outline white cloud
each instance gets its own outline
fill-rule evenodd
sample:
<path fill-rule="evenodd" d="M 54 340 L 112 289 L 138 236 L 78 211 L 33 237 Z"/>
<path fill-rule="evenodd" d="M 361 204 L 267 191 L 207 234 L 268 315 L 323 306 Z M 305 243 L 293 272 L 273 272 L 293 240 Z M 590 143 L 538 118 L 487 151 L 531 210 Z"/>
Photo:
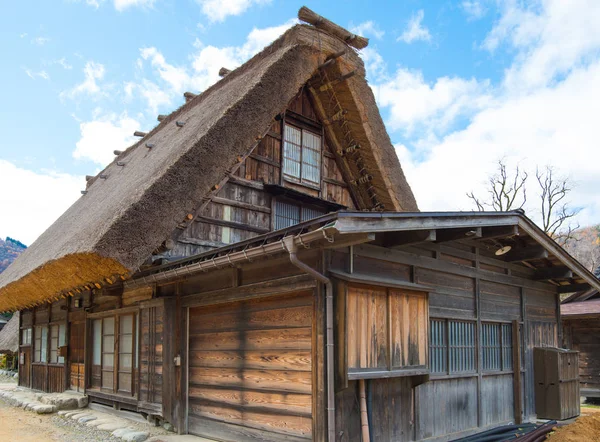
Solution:
<path fill-rule="evenodd" d="M 143 7 L 152 7 L 155 0 L 114 0 L 114 6 L 117 11 L 122 11 L 130 7 L 136 7 L 134 6 Z"/>
<path fill-rule="evenodd" d="M 50 41 L 50 39 L 46 37 L 37 37 L 33 39 L 32 38 L 31 43 L 36 45 L 41 46 L 45 45 L 46 43 Z"/>
<path fill-rule="evenodd" d="M 31 70 L 27 68 L 24 68 L 25 72 L 29 77 L 33 79 L 40 78 L 45 80 L 49 80 L 50 79 L 49 75 L 46 71 L 42 70 L 37 72 Z"/>
<path fill-rule="evenodd" d="M 74 98 L 79 95 L 88 95 L 92 96 L 97 95 L 102 95 L 102 90 L 97 82 L 103 79 L 105 74 L 105 69 L 104 65 L 92 61 L 88 61 L 83 69 L 85 78 L 83 82 L 77 85 L 70 90 L 64 91 L 60 94 L 61 98 L 65 97 Z"/>
<path fill-rule="evenodd" d="M 76 148 L 72 156 L 77 159 L 90 160 L 102 167 L 104 167 L 114 159 L 113 150 L 124 150 L 134 142 L 133 132 L 141 127 L 138 122 L 124 113 L 120 115 L 111 114 L 102 116 L 97 116 L 94 120 L 80 123 L 81 138 L 76 144 Z"/>
<path fill-rule="evenodd" d="M 197 1 L 201 8 L 202 13 L 208 17 L 211 22 L 222 22 L 229 16 L 240 15 L 253 5 L 262 5 L 270 3 L 272 0 L 197 0 Z"/>
<path fill-rule="evenodd" d="M 390 115 L 387 122 L 389 127 L 394 130 L 399 130 L 409 135 L 413 135 L 417 129 L 424 135 L 432 133 L 444 133 L 458 117 L 469 115 L 491 104 L 491 98 L 488 92 L 489 82 L 479 82 L 475 79 L 468 80 L 456 77 L 441 77 L 431 84 L 426 82 L 421 72 L 400 68 L 391 79 L 373 87 L 380 106 L 384 108 L 389 108 Z"/>
<path fill-rule="evenodd" d="M 398 37 L 397 41 L 402 41 L 408 44 L 417 41 L 427 41 L 427 42 L 431 40 L 431 35 L 428 29 L 421 24 L 424 18 L 424 11 L 420 9 L 417 13 L 412 16 L 408 23 L 406 28 L 400 37 Z"/>
<path fill-rule="evenodd" d="M 63 57 L 63 58 L 56 60 L 52 63 L 61 65 L 65 70 L 71 70 L 73 66 L 71 65 L 67 62 L 65 57 Z"/>
<path fill-rule="evenodd" d="M 377 39 L 382 39 L 385 33 L 384 31 L 379 28 L 377 24 L 372 21 L 367 21 L 354 26 L 352 23 L 350 26 L 350 31 L 358 35 L 369 37 L 371 36 Z"/>
<path fill-rule="evenodd" d="M 479 87 L 486 82 L 444 77 L 427 84 L 419 73 L 402 72 L 391 80 L 375 87 L 381 101 L 390 109 L 388 125 L 403 131 L 403 142 L 397 144 L 397 152 L 422 210 L 470 210 L 474 208 L 465 193 L 473 190 L 481 189 L 487 176 L 494 172 L 496 160 L 504 156 L 512 165 L 520 161 L 522 167 L 534 171 L 536 166 L 554 165 L 561 174 L 569 175 L 578 185 L 571 195 L 572 205 L 585 207 L 578 219 L 583 224 L 599 223 L 600 215 L 600 169 L 596 160 L 600 130 L 596 120 L 600 112 L 600 34 L 594 25 L 600 21 L 600 5 L 593 1 L 567 5 L 560 0 L 548 0 L 523 10 L 520 2 L 512 2 L 502 10 L 501 16 L 485 40 L 490 51 L 506 44 L 515 57 L 497 88 Z M 453 121 L 454 109 L 465 117 L 459 126 L 448 124 L 444 127 L 444 121 Z M 530 206 L 527 213 L 535 219 L 539 215 L 536 208 Z M 533 180 L 530 200 L 534 202 L 535 184 Z M 406 132 L 411 127 L 431 130 Z M 387 86 L 389 95 L 379 92 Z"/>
<path fill-rule="evenodd" d="M 483 5 L 481 0 L 465 0 L 460 4 L 463 10 L 467 16 L 468 20 L 478 20 L 484 17 L 487 12 L 487 8 Z"/>
<path fill-rule="evenodd" d="M 147 78 L 125 84 L 125 92 L 128 99 L 138 94 L 144 98 L 153 113 L 157 112 L 161 106 L 170 106 L 175 99 L 181 100 L 181 94 L 186 91 L 201 92 L 219 79 L 218 72 L 221 67 L 233 69 L 240 65 L 257 53 L 292 26 L 297 23 L 297 20 L 290 20 L 283 25 L 261 29 L 254 28 L 249 34 L 244 44 L 240 46 L 218 47 L 202 44 L 198 39 L 194 43 L 195 52 L 190 56 L 190 65 L 177 66 L 168 62 L 163 54 L 155 47 L 141 48 L 140 53 L 141 57 L 137 63 L 138 69 L 143 70 L 145 62 L 149 64 L 157 78 L 151 80 Z"/>
<path fill-rule="evenodd" d="M 80 196 L 79 191 L 85 187 L 85 180 L 81 177 L 50 171 L 36 172 L 19 167 L 10 162 L 0 159 L 0 188 L 11 190 L 0 194 L 0 205 L 2 209 L 2 215 L 0 219 L 0 237 L 11 236 L 29 245 Z M 34 217 L 22 215 L 30 212 L 33 206 L 36 212 Z"/>
<path fill-rule="evenodd" d="M 506 86 L 514 90 L 523 91 L 537 87 L 542 87 L 563 77 L 573 69 L 589 61 L 589 57 L 596 57 L 600 46 L 600 35 L 597 24 L 600 19 L 600 3 L 596 0 L 580 0 L 576 2 L 566 2 L 558 0 L 535 1 L 524 6 L 514 0 L 504 3 L 501 17 L 483 43 L 483 47 L 491 51 L 504 43 L 518 52 L 515 61 L 506 74 L 505 79 Z"/>

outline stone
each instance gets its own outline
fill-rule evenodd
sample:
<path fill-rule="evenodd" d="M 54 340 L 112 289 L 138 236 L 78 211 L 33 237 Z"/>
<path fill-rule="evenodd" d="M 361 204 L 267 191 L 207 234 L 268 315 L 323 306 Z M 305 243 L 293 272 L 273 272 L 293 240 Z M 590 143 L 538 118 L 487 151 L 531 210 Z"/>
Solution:
<path fill-rule="evenodd" d="M 134 428 L 128 427 L 130 428 L 121 428 L 116 430 L 112 432 L 112 435 L 115 437 L 121 438 L 126 434 L 133 432 L 134 432 L 138 431 Z"/>
<path fill-rule="evenodd" d="M 98 426 L 109 423 L 114 422 L 114 420 L 112 419 L 105 418 L 103 419 L 99 419 L 95 421 L 90 421 L 85 424 L 87 425 L 96 427 Z"/>
<path fill-rule="evenodd" d="M 126 442 L 141 442 L 145 441 L 148 437 L 148 433 L 146 432 L 137 431 L 135 432 L 127 433 L 121 438 Z"/>
<path fill-rule="evenodd" d="M 85 423 L 90 421 L 97 420 L 97 417 L 92 415 L 86 415 L 88 416 L 80 417 L 78 420 L 79 423 Z"/>
<path fill-rule="evenodd" d="M 98 429 L 107 431 L 111 431 L 111 432 L 118 429 L 123 428 L 123 424 L 122 422 L 110 421 L 110 422 L 97 426 Z"/>
<path fill-rule="evenodd" d="M 168 431 L 172 432 L 174 431 L 174 427 L 171 423 L 167 422 L 163 424 L 163 428 Z"/>
<path fill-rule="evenodd" d="M 48 414 L 53 413 L 57 410 L 56 409 L 53 405 L 47 405 L 41 404 L 33 407 L 33 411 L 34 411 L 38 414 Z"/>
<path fill-rule="evenodd" d="M 60 410 L 59 412 L 58 410 L 58 415 L 63 416 L 64 416 L 70 411 L 68 410 Z"/>

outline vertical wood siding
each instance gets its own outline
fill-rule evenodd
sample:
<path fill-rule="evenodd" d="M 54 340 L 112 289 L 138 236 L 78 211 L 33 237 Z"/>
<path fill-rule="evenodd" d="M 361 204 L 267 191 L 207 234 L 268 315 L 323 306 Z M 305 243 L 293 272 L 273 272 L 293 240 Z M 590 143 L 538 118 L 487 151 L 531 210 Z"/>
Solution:
<path fill-rule="evenodd" d="M 139 400 L 151 404 L 162 404 L 163 364 L 164 306 L 160 305 L 155 307 L 144 308 L 140 310 L 140 326 L 141 334 L 140 339 L 139 376 Z"/>

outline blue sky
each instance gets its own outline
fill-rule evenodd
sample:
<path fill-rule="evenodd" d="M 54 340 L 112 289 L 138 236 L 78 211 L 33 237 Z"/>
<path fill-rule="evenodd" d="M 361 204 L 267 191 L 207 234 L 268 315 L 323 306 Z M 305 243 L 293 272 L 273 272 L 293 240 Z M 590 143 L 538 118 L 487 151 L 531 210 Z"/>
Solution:
<path fill-rule="evenodd" d="M 79 196 L 86 174 L 94 174 L 112 159 L 112 151 L 130 146 L 134 129 L 151 130 L 159 113 L 168 113 L 183 103 L 183 91 L 199 92 L 216 81 L 219 67 L 237 67 L 294 23 L 298 8 L 304 4 L 332 20 L 370 38 L 370 46 L 362 52 L 369 78 L 390 135 L 422 210 L 472 209 L 464 193 L 481 187 L 498 157 L 531 170 L 549 163 L 578 183 L 572 194 L 573 203 L 583 208 L 580 218 L 582 224 L 600 223 L 599 168 L 590 159 L 594 156 L 598 138 L 596 118 L 600 109 L 600 7 L 597 1 L 540 0 L 528 2 L 479 0 L 457 1 L 379 1 L 199 0 L 59 0 L 53 1 L 6 2 L 0 20 L 0 97 L 5 108 L 0 123 L 0 185 L 5 191 L 0 197 L 0 237 L 11 236 L 30 243 Z"/>

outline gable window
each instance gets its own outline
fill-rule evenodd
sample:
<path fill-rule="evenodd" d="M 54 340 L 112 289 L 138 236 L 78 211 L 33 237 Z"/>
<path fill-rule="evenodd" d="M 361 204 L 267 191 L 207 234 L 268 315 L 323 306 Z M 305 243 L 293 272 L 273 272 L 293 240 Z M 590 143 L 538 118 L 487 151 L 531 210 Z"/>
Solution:
<path fill-rule="evenodd" d="M 307 221 L 325 214 L 326 212 L 320 208 L 308 207 L 293 203 L 279 200 L 276 200 L 275 204 L 274 225 L 274 231 L 292 226 L 304 221 Z"/>
<path fill-rule="evenodd" d="M 284 134 L 283 169 L 284 176 L 290 180 L 305 184 L 316 186 L 320 186 L 321 152 L 321 136 L 304 129 L 302 129 L 286 124 Z"/>

